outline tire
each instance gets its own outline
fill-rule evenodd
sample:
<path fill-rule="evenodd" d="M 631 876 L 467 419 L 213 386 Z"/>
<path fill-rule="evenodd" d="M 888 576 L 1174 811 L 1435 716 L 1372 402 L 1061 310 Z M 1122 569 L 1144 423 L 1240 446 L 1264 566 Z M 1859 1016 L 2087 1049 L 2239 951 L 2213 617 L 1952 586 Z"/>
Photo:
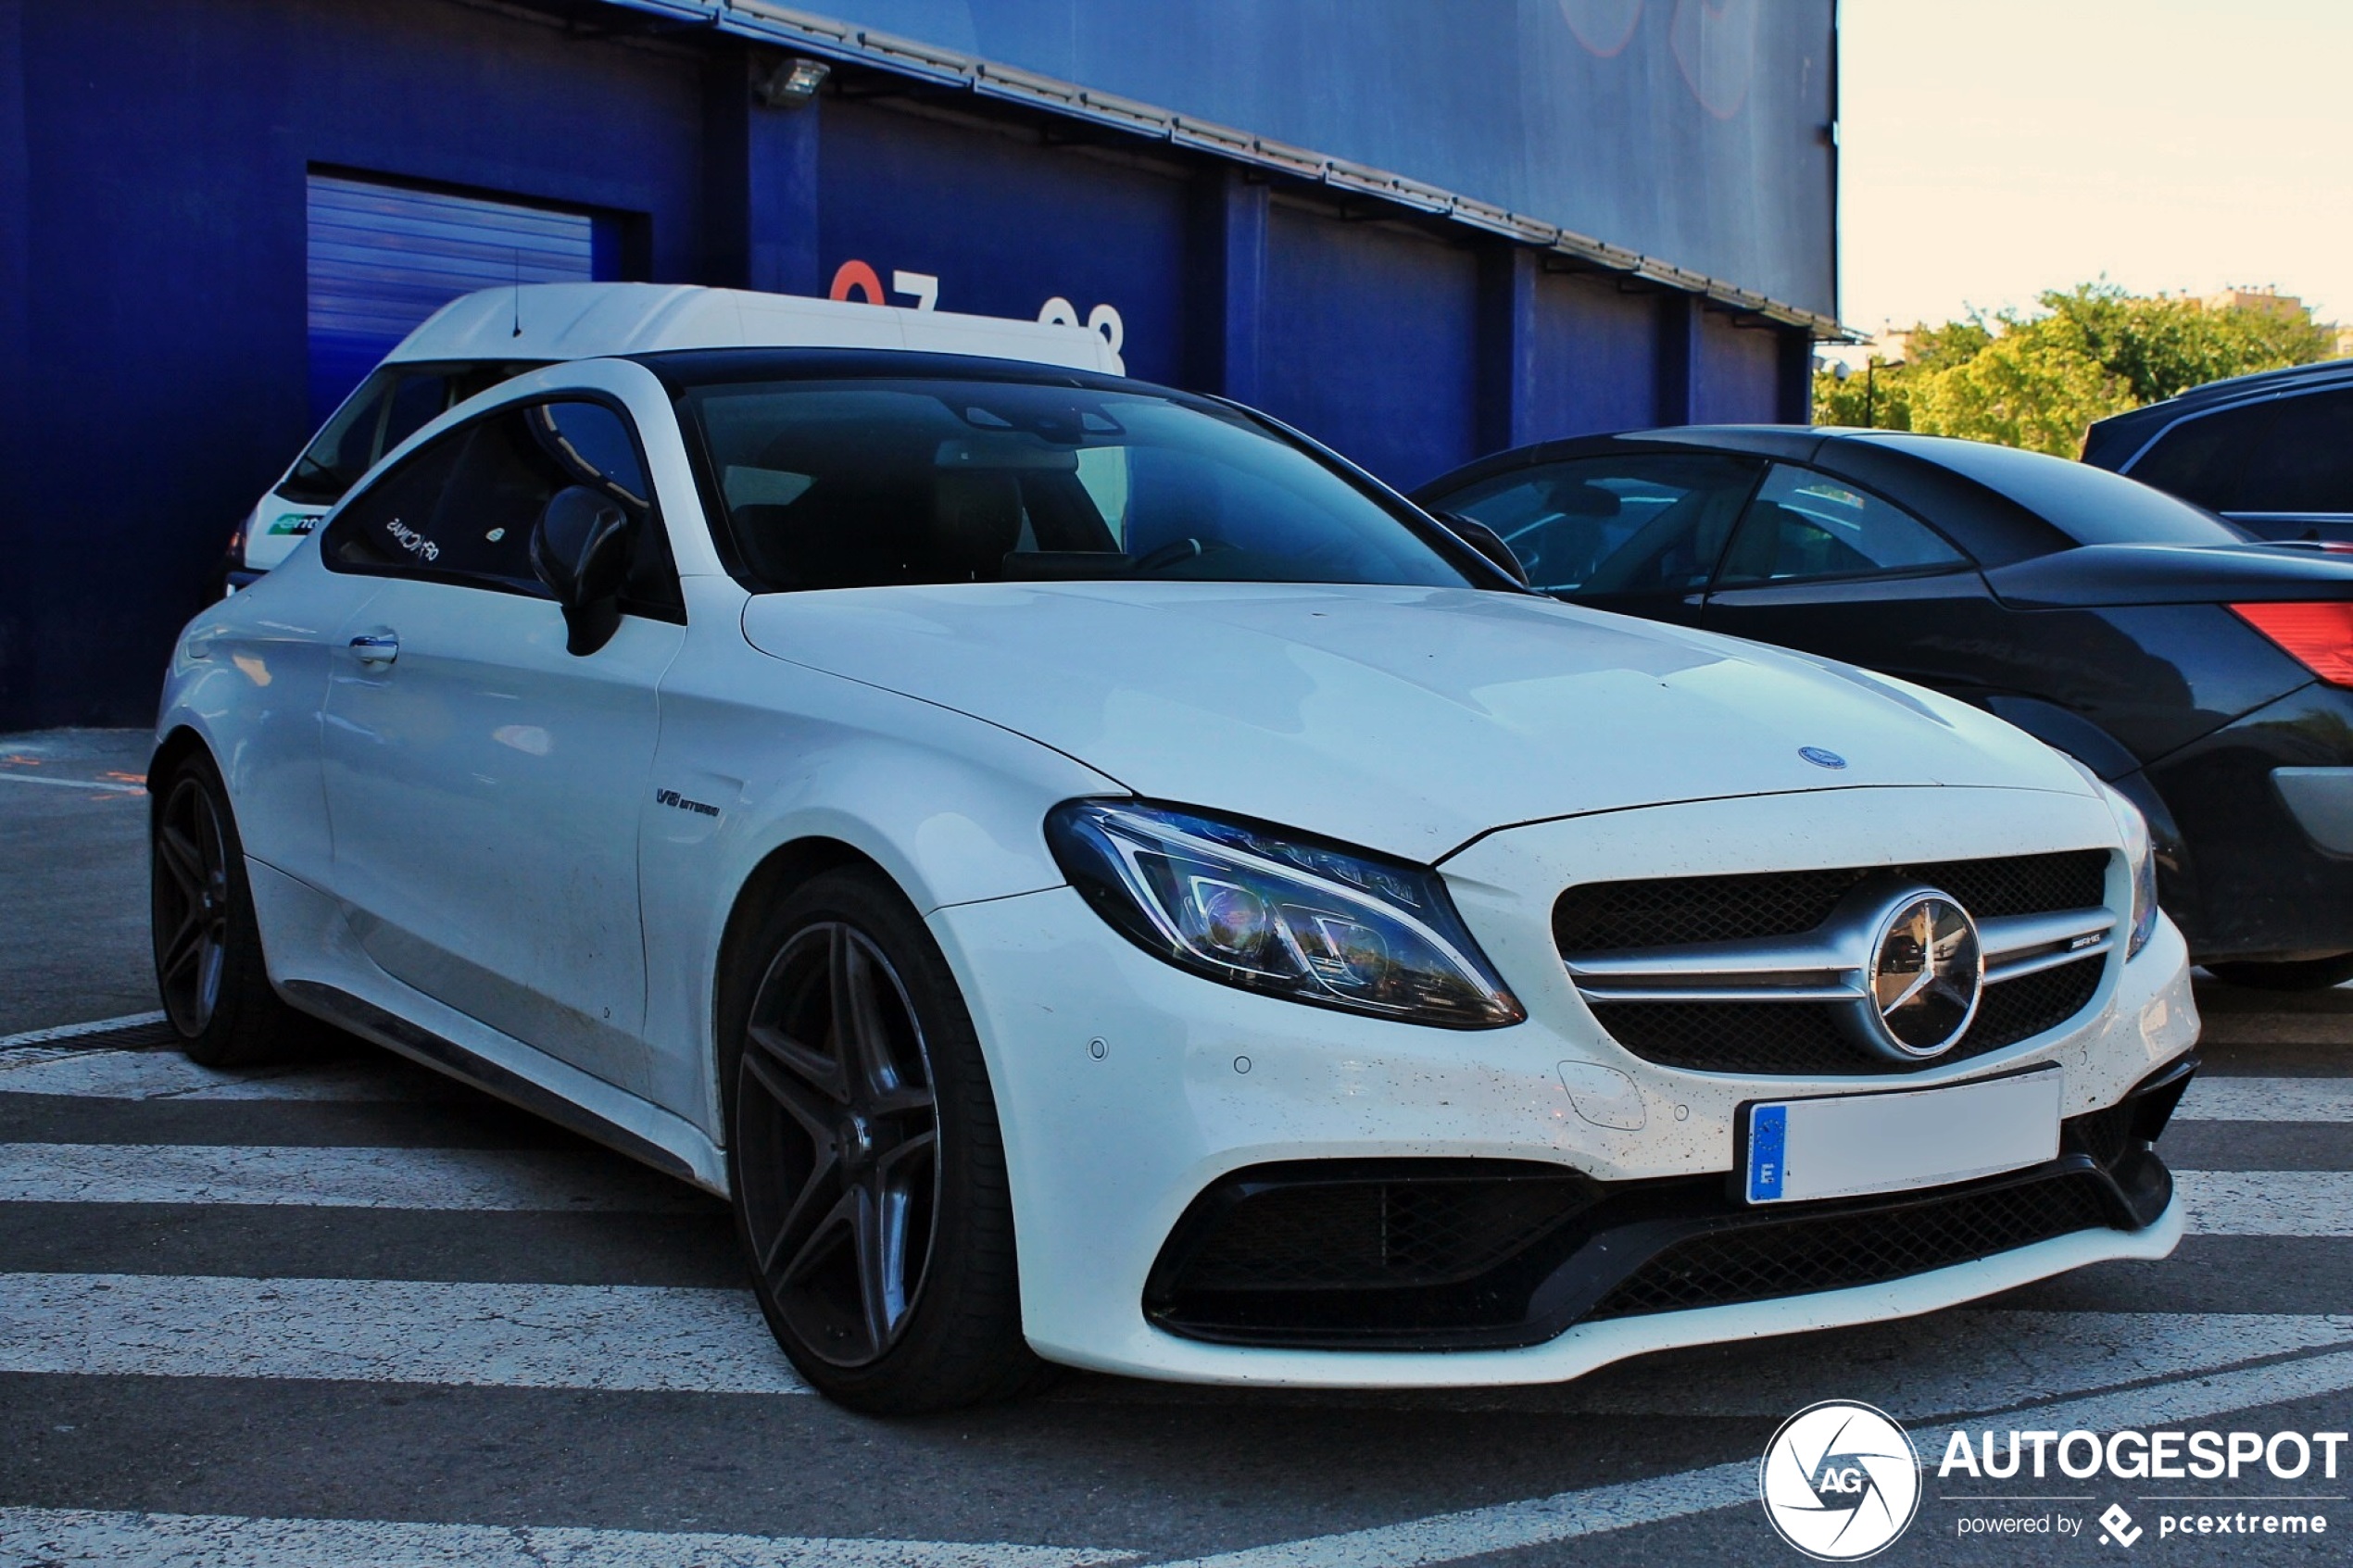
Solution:
<path fill-rule="evenodd" d="M 151 822 L 151 932 L 159 997 L 187 1057 L 203 1065 L 224 1068 L 277 1060 L 292 1051 L 304 1022 L 278 997 L 269 981 L 237 829 L 220 776 L 208 758 L 197 752 L 173 765 L 155 788 Z"/>
<path fill-rule="evenodd" d="M 979 1044 L 951 972 L 914 909 L 885 876 L 854 868 L 816 876 L 763 916 L 732 964 L 719 1022 L 732 1188 L 739 1239 L 763 1314 L 784 1351 L 812 1387 L 849 1407 L 875 1414 L 913 1414 L 1014 1398 L 1041 1386 L 1051 1374 L 1022 1337 L 1013 1212 L 999 1123 Z"/>
<path fill-rule="evenodd" d="M 2270 961 L 2229 961 L 2209 963 L 2204 966 L 2216 979 L 2237 987 L 2285 992 L 2327 989 L 2353 979 L 2353 953 L 2305 960 Z"/>

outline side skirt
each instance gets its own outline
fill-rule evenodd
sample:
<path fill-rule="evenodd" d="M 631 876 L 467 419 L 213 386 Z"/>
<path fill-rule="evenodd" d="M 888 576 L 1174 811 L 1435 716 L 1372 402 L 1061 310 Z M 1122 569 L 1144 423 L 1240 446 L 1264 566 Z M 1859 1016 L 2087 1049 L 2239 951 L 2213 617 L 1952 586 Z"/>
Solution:
<path fill-rule="evenodd" d="M 306 1012 L 475 1087 L 684 1182 L 709 1188 L 690 1165 L 677 1154 L 552 1092 L 543 1086 L 465 1047 L 338 987 L 311 980 L 289 979 L 279 985 L 288 1002 Z"/>

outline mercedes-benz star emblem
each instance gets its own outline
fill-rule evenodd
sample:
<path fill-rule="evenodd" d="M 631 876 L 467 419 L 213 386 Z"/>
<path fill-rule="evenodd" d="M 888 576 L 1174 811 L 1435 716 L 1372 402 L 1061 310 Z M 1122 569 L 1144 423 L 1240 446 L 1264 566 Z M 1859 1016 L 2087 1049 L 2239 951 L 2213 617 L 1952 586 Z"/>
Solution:
<path fill-rule="evenodd" d="M 1969 913 L 1947 894 L 1916 887 L 1891 898 L 1872 928 L 1867 997 L 1854 1010 L 1865 1045 L 1894 1060 L 1918 1062 L 1944 1054 L 1962 1037 L 1974 1017 L 1983 986 L 1983 960 L 1977 927 Z"/>

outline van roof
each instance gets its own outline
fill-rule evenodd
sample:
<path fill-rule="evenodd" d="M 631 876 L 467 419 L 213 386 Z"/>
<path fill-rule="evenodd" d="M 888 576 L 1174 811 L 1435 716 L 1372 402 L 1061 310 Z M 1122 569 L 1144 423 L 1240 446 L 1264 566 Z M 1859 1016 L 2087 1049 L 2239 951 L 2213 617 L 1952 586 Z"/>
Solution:
<path fill-rule="evenodd" d="M 1090 328 L 692 285 L 601 282 L 530 284 L 483 290 L 454 298 L 409 333 L 386 358 L 387 362 L 458 360 L 560 360 L 688 349 L 755 346 L 897 349 L 1012 359 L 1124 374 L 1124 363 L 1104 336 Z"/>

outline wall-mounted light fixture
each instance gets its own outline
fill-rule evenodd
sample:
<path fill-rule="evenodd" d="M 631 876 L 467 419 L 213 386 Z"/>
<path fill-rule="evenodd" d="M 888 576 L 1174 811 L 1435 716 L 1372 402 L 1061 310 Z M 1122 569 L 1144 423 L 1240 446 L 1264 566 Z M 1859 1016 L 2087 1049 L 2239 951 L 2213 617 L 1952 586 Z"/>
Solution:
<path fill-rule="evenodd" d="M 752 88 L 757 101 L 768 108 L 789 109 L 807 106 L 832 69 L 825 62 L 797 56 L 781 59 L 756 78 Z"/>

